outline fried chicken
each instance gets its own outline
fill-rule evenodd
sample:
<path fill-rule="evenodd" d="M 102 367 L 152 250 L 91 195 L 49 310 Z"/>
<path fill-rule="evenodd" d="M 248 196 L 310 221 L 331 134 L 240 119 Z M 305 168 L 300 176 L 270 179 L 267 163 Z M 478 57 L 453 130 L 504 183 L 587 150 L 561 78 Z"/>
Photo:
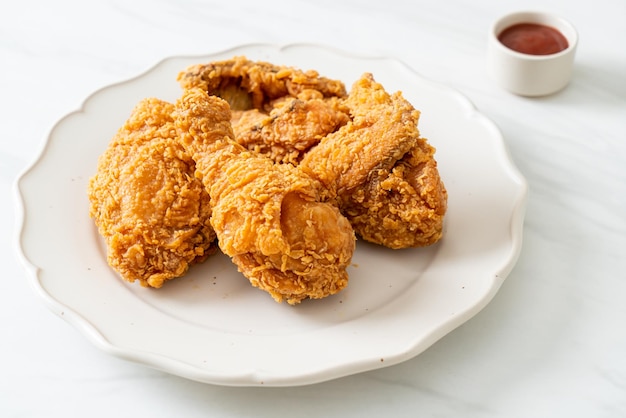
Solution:
<path fill-rule="evenodd" d="M 347 271 L 355 246 L 354 232 L 347 219 L 332 205 L 320 202 L 319 189 L 313 180 L 290 164 L 277 164 L 267 158 L 247 150 L 235 141 L 231 125 L 231 112 L 227 102 L 215 96 L 209 96 L 204 89 L 194 88 L 186 91 L 177 102 L 176 124 L 181 142 L 195 161 L 197 172 L 211 198 L 212 212 L 211 223 L 217 235 L 222 252 L 230 256 L 240 271 L 254 286 L 266 291 L 278 302 L 285 300 L 290 304 L 296 304 L 307 298 L 316 299 L 335 294 L 346 286 L 348 281 Z"/>
<path fill-rule="evenodd" d="M 264 155 L 277 162 L 297 164 L 307 150 L 316 144 L 326 135 L 348 122 L 349 118 L 347 111 L 342 105 L 342 101 L 335 97 L 326 99 L 320 98 L 305 99 L 286 97 L 274 103 L 269 113 L 265 113 L 254 109 L 246 111 L 240 111 L 235 114 L 232 121 L 233 129 L 237 142 L 250 150 Z"/>
<path fill-rule="evenodd" d="M 179 74 L 178 79 L 183 88 L 197 87 L 228 101 L 233 111 L 232 125 L 236 141 L 248 149 L 265 155 L 278 162 L 297 164 L 303 154 L 327 134 L 336 130 L 349 120 L 348 112 L 343 103 L 346 92 L 344 84 L 340 81 L 322 77 L 315 71 L 304 72 L 298 69 L 261 62 L 250 61 L 243 57 L 236 57 L 230 60 L 191 66 Z"/>
<path fill-rule="evenodd" d="M 350 193 L 346 193 L 340 196 L 340 208 L 360 236 L 367 241 L 395 249 L 427 246 L 436 243 L 442 236 L 443 222 L 447 207 L 447 192 L 440 178 L 436 162 L 433 157 L 434 149 L 421 137 L 418 145 L 413 148 L 390 169 L 381 169 L 374 172 L 369 180 Z"/>
<path fill-rule="evenodd" d="M 371 74 L 364 74 L 352 87 L 345 104 L 350 110 L 351 121 L 326 137 L 315 147 L 305 154 L 299 166 L 305 172 L 323 184 L 328 193 L 326 198 L 335 202 L 351 223 L 357 234 L 368 241 L 395 249 L 431 245 L 441 238 L 444 217 L 447 205 L 447 192 L 440 178 L 434 158 L 434 150 L 420 134 L 417 126 L 420 114 L 399 92 L 391 95 L 386 92 L 381 84 L 376 82 Z"/>
<path fill-rule="evenodd" d="M 302 164 L 301 168 L 323 185 L 321 192 L 326 200 L 334 202 L 351 222 L 357 234 L 365 240 L 392 248 L 418 247 L 433 244 L 441 238 L 447 203 L 447 194 L 438 172 L 433 149 L 418 131 L 419 112 L 398 93 L 391 95 L 367 73 L 356 82 L 348 95 L 340 81 L 320 77 L 316 71 L 303 72 L 297 69 L 250 61 L 242 56 L 231 60 L 193 66 L 178 74 L 182 87 L 195 86 L 226 99 L 235 110 L 231 121 L 236 141 L 248 149 L 266 156 L 279 163 Z"/>
<path fill-rule="evenodd" d="M 208 93 L 222 98 L 228 102 L 232 110 L 245 110 L 254 109 L 263 110 L 268 103 L 276 99 L 287 96 L 296 97 L 308 90 L 319 91 L 323 97 L 344 97 L 346 93 L 345 85 L 340 81 L 321 77 L 318 72 L 313 70 L 303 71 L 296 68 L 277 65 L 265 62 L 248 60 L 246 57 L 240 56 L 229 60 L 193 65 L 179 73 L 177 79 L 183 89 L 200 88 Z"/>
<path fill-rule="evenodd" d="M 138 281 L 144 286 L 159 288 L 167 280 L 184 275 L 191 264 L 202 261 L 217 248 L 215 244 L 215 234 L 209 222 L 211 211 L 209 197 L 200 181 L 194 177 L 195 164 L 177 139 L 173 116 L 174 105 L 155 99 L 144 99 L 135 108 L 129 118 L 113 138 L 108 147 L 99 159 L 96 174 L 90 179 L 88 190 L 90 213 L 106 243 L 108 263 L 128 282 Z"/>

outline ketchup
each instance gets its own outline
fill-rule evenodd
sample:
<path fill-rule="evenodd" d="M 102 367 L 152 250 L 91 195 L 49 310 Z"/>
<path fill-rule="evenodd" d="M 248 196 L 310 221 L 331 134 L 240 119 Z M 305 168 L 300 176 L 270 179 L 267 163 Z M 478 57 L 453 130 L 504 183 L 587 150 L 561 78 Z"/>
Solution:
<path fill-rule="evenodd" d="M 521 53 L 533 55 L 545 55 L 554 54 L 564 50 L 568 47 L 568 41 L 559 31 L 551 27 L 539 24 L 525 23 L 520 23 L 506 28 L 498 37 L 499 41 L 507 47 Z"/>

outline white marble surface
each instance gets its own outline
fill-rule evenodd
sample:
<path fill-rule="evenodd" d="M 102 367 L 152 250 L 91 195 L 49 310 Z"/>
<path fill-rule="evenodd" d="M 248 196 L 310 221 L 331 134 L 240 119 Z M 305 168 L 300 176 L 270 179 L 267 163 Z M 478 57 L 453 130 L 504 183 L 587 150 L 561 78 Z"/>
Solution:
<path fill-rule="evenodd" d="M 325 1 L 105 1 L 3 1 L 0 5 L 0 112 L 2 123 L 0 142 L 0 249 L 2 268 L 0 287 L 0 417 L 152 416 L 223 417 L 394 416 L 489 417 L 626 417 L 626 40 L 626 1 L 600 0 L 582 3 L 564 0 L 516 1 Z M 101 86 L 136 75 L 167 55 L 208 53 L 249 42 L 286 43 L 311 42 L 368 55 L 388 55 L 402 59 L 425 76 L 450 85 L 468 96 L 481 111 L 500 126 L 513 159 L 530 184 L 524 246 L 518 263 L 493 301 L 478 315 L 414 359 L 395 366 L 319 384 L 294 388 L 227 388 L 188 381 L 115 358 L 100 351 L 64 321 L 51 313 L 27 284 L 26 273 L 16 256 L 14 180 L 36 157 L 48 130 L 57 119 L 80 106 L 83 99 Z M 485 71 L 486 36 L 490 23 L 502 14 L 519 9 L 541 9 L 563 15 L 578 27 L 580 42 L 571 86 L 557 95 L 539 99 L 524 99 L 504 92 L 492 83 Z"/>

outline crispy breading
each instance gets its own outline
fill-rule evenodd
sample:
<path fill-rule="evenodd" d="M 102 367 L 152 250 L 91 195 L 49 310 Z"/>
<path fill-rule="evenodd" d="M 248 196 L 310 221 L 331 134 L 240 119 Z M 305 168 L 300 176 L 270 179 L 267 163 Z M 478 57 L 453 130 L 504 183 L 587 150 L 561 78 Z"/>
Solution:
<path fill-rule="evenodd" d="M 299 166 L 305 172 L 323 184 L 328 194 L 326 198 L 336 203 L 344 215 L 348 217 L 357 234 L 366 240 L 392 248 L 403 248 L 430 245 L 441 239 L 444 217 L 447 206 L 447 193 L 439 175 L 434 157 L 435 151 L 419 133 L 418 124 L 420 114 L 399 92 L 388 94 L 381 84 L 376 82 L 371 74 L 365 73 L 353 86 L 345 103 L 350 111 L 351 121 L 322 139 L 318 145 L 305 154 Z"/>
<path fill-rule="evenodd" d="M 390 169 L 379 169 L 372 174 L 369 180 L 352 192 L 340 196 L 340 206 L 342 211 L 349 219 L 353 227 L 363 239 L 395 249 L 433 245 L 442 237 L 444 216 L 447 208 L 447 192 L 439 175 L 436 162 L 433 156 L 435 150 L 421 137 L 416 145 Z"/>
<path fill-rule="evenodd" d="M 311 147 L 319 142 L 322 137 L 337 129 L 349 120 L 348 112 L 342 100 L 346 95 L 345 85 L 340 81 L 322 77 L 315 71 L 302 71 L 292 67 L 280 66 L 264 62 L 251 61 L 242 56 L 229 60 L 191 66 L 179 74 L 178 79 L 183 88 L 197 87 L 226 100 L 229 104 L 233 113 L 232 123 L 236 141 L 248 149 L 265 155 L 278 162 L 297 164 L 303 154 Z"/>
<path fill-rule="evenodd" d="M 345 85 L 340 81 L 321 77 L 317 71 L 313 70 L 303 71 L 294 67 L 280 66 L 266 62 L 249 60 L 242 55 L 228 60 L 192 65 L 179 73 L 177 79 L 183 89 L 198 88 L 202 89 L 211 95 L 215 95 L 226 100 L 233 110 L 247 110 L 251 109 L 266 110 L 265 106 L 275 99 L 286 96 L 298 97 L 302 93 L 308 90 L 314 90 L 320 92 L 323 97 L 344 97 L 346 93 Z"/>
<path fill-rule="evenodd" d="M 250 150 L 267 156 L 277 162 L 297 164 L 304 153 L 319 142 L 324 136 L 348 122 L 349 118 L 347 111 L 339 98 L 312 98 L 305 100 L 288 96 L 276 102 L 268 114 L 255 109 L 244 111 L 239 111 L 232 121 L 233 129 L 237 142 Z"/>
<path fill-rule="evenodd" d="M 160 288 L 166 280 L 181 276 L 186 272 L 191 264 L 202 261 L 218 247 L 214 244 L 215 234 L 209 222 L 211 212 L 209 198 L 202 185 L 194 176 L 195 164 L 178 141 L 172 115 L 174 105 L 157 99 L 144 99 L 135 108 L 129 118 L 112 139 L 108 147 L 99 159 L 96 174 L 90 179 L 88 190 L 90 213 L 106 243 L 108 263 L 126 280 L 132 282 L 137 280 L 144 286 Z"/>
<path fill-rule="evenodd" d="M 196 88 L 186 91 L 178 101 L 176 123 L 181 141 L 196 163 L 197 175 L 203 182 L 211 198 L 212 212 L 211 223 L 218 237 L 220 247 L 224 253 L 230 256 L 240 271 L 255 286 L 268 292 L 278 302 L 285 300 L 290 304 L 296 304 L 307 298 L 322 298 L 336 293 L 348 285 L 347 269 L 355 247 L 354 233 L 349 223 L 333 205 L 319 202 L 318 188 L 314 181 L 290 164 L 276 164 L 269 159 L 249 151 L 235 141 L 230 123 L 231 115 L 228 103 L 215 96 L 210 96 L 203 90 Z"/>
<path fill-rule="evenodd" d="M 441 239 L 448 195 L 438 172 L 434 149 L 418 130 L 420 113 L 398 92 L 390 95 L 368 72 L 355 82 L 348 95 L 342 82 L 321 77 L 318 73 L 235 57 L 231 60 L 191 66 L 177 76 L 185 91 L 175 105 L 156 99 L 141 100 L 99 160 L 97 170 L 89 185 L 90 213 L 106 243 L 108 263 L 127 281 L 139 281 L 144 286 L 161 287 L 165 281 L 183 275 L 192 263 L 201 262 L 219 246 L 253 285 L 268 292 L 275 300 L 296 304 L 307 298 L 321 298 L 337 293 L 348 284 L 347 268 L 355 248 L 355 233 L 367 241 L 397 249 L 430 245 Z"/>

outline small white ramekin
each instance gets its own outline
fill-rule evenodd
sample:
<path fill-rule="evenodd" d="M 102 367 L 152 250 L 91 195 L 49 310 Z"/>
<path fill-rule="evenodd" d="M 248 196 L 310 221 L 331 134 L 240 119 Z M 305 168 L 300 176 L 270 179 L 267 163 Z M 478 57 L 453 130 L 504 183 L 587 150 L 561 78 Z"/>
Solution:
<path fill-rule="evenodd" d="M 495 22 L 490 29 L 488 41 L 488 70 L 490 74 L 501 87 L 515 94 L 523 96 L 542 96 L 551 94 L 561 90 L 570 82 L 578 40 L 578 34 L 573 25 L 564 19 L 547 13 L 528 11 L 530 12 L 517 12 L 503 16 Z M 497 39 L 501 32 L 510 26 L 521 23 L 531 23 L 549 26 L 561 32 L 568 42 L 568 47 L 560 52 L 548 55 L 533 55 L 517 52 L 504 45 Z"/>

